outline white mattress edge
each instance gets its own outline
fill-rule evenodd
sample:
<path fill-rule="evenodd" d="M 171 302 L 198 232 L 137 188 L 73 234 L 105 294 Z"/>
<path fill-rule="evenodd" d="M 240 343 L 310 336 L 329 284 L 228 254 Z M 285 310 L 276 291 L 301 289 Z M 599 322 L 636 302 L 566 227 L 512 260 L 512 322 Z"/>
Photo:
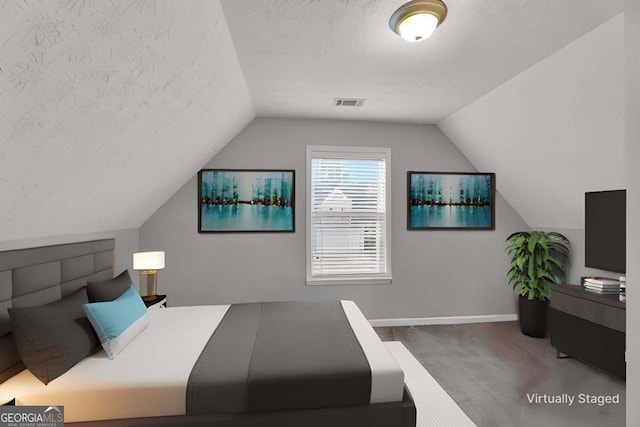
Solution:
<path fill-rule="evenodd" d="M 353 301 L 346 300 L 342 300 L 341 303 L 348 320 L 363 350 L 371 368 L 371 404 L 378 403 L 397 402 L 402 400 L 404 387 L 404 373 L 402 369 L 389 352 L 359 308 Z"/>

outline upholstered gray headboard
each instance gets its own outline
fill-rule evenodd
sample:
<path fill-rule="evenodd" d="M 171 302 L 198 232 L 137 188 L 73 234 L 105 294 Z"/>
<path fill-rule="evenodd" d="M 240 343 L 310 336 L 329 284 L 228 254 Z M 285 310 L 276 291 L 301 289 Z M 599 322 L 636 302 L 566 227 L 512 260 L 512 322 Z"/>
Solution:
<path fill-rule="evenodd" d="M 10 331 L 8 308 L 36 306 L 59 300 L 85 285 L 87 281 L 107 280 L 113 277 L 115 239 L 99 240 L 7 251 L 0 251 L 0 383 L 25 368 L 17 353 Z"/>

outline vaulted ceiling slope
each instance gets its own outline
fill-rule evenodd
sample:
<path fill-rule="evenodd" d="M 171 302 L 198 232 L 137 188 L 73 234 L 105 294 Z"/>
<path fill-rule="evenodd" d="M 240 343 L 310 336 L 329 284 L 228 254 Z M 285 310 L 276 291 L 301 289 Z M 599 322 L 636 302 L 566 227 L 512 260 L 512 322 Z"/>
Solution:
<path fill-rule="evenodd" d="M 624 15 L 620 14 L 573 42 L 473 103 L 437 124 L 479 170 L 497 172 L 499 191 L 531 227 L 538 228 L 584 228 L 584 195 L 586 191 L 609 190 L 625 188 L 625 126 Z"/>
<path fill-rule="evenodd" d="M 222 0 L 223 8 L 246 79 L 257 115 L 269 117 L 307 117 L 434 123 L 454 113 L 623 11 L 623 0 L 446 0 L 449 15 L 431 39 L 418 43 L 407 43 L 389 29 L 389 17 L 405 0 Z M 362 108 L 338 108 L 331 106 L 335 97 L 368 98 Z"/>
<path fill-rule="evenodd" d="M 624 168 L 619 166 L 622 108 L 620 18 L 607 22 L 623 10 L 623 0 L 447 0 L 450 15 L 431 40 L 413 44 L 404 42 L 388 28 L 388 18 L 403 0 L 190 0 L 0 1 L 0 241 L 138 227 L 255 116 L 276 116 L 437 123 L 479 169 L 498 172 L 498 188 L 530 225 L 579 227 L 581 190 L 616 187 Z M 331 105 L 334 97 L 367 97 L 363 108 L 337 109 Z"/>
<path fill-rule="evenodd" d="M 418 43 L 407 43 L 387 28 L 389 16 L 404 0 L 387 1 L 371 0 L 297 1 L 283 0 L 221 0 L 257 116 L 311 117 L 436 123 L 479 170 L 498 172 L 498 189 L 530 226 L 552 228 L 582 228 L 584 191 L 624 187 L 624 86 L 623 1 L 577 0 L 547 1 L 521 0 L 446 0 L 449 12 L 446 20 L 429 40 Z M 367 98 L 364 107 L 332 107 L 334 97 Z"/>
<path fill-rule="evenodd" d="M 46 1 L 24 0 L 0 3 L 0 240 L 7 240 L 138 227 L 222 147 L 254 117 L 251 101 L 219 1 L 184 0 L 176 1 Z"/>

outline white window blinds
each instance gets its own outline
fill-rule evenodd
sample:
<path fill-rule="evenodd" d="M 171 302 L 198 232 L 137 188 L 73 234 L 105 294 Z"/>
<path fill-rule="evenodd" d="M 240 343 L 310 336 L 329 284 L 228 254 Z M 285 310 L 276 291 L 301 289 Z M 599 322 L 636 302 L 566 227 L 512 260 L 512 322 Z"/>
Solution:
<path fill-rule="evenodd" d="M 308 252 L 307 281 L 311 284 L 320 284 L 324 281 L 341 281 L 348 282 L 360 280 L 390 282 L 390 273 L 388 251 L 389 244 L 388 203 L 388 181 L 389 149 L 342 148 L 334 147 L 310 147 L 308 151 L 308 226 L 307 230 Z"/>

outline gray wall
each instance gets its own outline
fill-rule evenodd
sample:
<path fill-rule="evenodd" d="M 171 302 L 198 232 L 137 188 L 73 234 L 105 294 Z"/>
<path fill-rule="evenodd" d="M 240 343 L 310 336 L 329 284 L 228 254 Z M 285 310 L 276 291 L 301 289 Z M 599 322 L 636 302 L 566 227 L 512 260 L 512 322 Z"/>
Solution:
<path fill-rule="evenodd" d="M 159 293 L 169 293 L 169 305 L 212 304 L 272 300 L 338 298 L 355 300 L 369 319 L 508 314 L 516 314 L 515 299 L 504 278 L 509 265 L 504 250 L 504 240 L 511 232 L 529 228 L 498 193 L 495 231 L 406 231 L 406 171 L 411 170 L 436 171 L 475 171 L 469 162 L 436 126 L 343 121 L 257 118 L 208 163 L 207 168 L 279 168 L 296 170 L 296 192 L 295 233 L 197 234 L 197 180 L 196 175 L 140 228 L 140 250 L 166 250 L 166 268 L 159 272 Z M 391 148 L 392 212 L 392 254 L 393 284 L 386 285 L 305 286 L 305 175 L 306 145 L 382 146 Z"/>
<path fill-rule="evenodd" d="M 590 268 L 585 267 L 585 229 L 550 229 L 544 231 L 553 231 L 561 233 L 568 238 L 571 243 L 571 255 L 569 268 L 567 274 L 567 282 L 573 284 L 580 284 L 581 277 L 586 276 L 595 276 L 612 278 L 617 279 L 622 273 Z"/>
<path fill-rule="evenodd" d="M 123 270 L 128 269 L 132 272 L 132 254 L 138 251 L 139 237 L 139 229 L 127 229 L 101 232 L 74 234 L 27 239 L 4 241 L 0 241 L 0 251 L 52 245 L 102 239 L 115 238 L 114 267 L 114 273 L 117 274 Z M 136 274 L 130 274 L 136 285 L 138 284 L 138 279 Z"/>
<path fill-rule="evenodd" d="M 640 220 L 640 162 L 640 99 L 640 3 L 636 0 L 626 0 L 625 5 L 625 40 L 626 62 L 626 87 L 627 91 L 626 106 L 626 130 L 627 211 L 627 276 L 630 283 L 627 298 L 627 389 L 626 402 L 640 402 Z M 627 426 L 640 426 L 640 405 L 634 404 L 627 404 Z"/>

